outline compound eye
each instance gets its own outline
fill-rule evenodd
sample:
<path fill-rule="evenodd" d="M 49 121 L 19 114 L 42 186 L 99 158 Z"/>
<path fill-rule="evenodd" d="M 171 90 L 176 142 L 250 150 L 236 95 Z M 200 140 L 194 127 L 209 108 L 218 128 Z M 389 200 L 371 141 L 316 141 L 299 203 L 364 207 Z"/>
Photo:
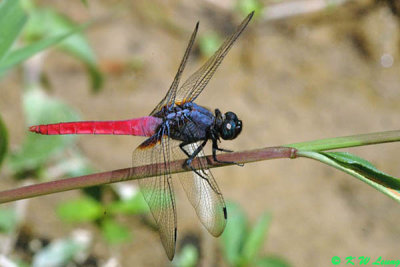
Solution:
<path fill-rule="evenodd" d="M 236 137 L 235 132 L 236 125 L 234 121 L 225 121 L 223 124 L 222 133 L 221 131 L 221 136 L 224 140 L 228 140 L 233 139 Z"/>
<path fill-rule="evenodd" d="M 225 112 L 225 118 L 221 127 L 220 130 L 221 137 L 225 140 L 231 140 L 237 137 L 237 135 L 241 133 L 242 127 L 242 121 L 238 119 L 238 118 L 235 113 L 231 112 L 227 112 L 226 114 Z"/>
<path fill-rule="evenodd" d="M 236 136 L 241 132 L 242 128 L 242 122 L 243 121 L 239 120 L 238 119 L 235 131 L 236 132 Z"/>

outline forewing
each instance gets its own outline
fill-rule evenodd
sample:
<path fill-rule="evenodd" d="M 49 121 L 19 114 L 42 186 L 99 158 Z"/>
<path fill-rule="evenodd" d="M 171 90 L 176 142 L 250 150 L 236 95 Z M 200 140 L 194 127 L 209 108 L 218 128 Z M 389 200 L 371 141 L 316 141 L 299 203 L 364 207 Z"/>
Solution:
<path fill-rule="evenodd" d="M 197 157 L 200 161 L 201 169 L 197 172 L 202 176 L 200 176 L 194 172 L 184 172 L 178 174 L 182 185 L 186 193 L 188 198 L 195 210 L 200 220 L 207 230 L 214 236 L 220 236 L 225 227 L 227 216 L 225 202 L 216 182 L 211 172 L 207 167 L 206 160 L 198 158 L 204 156 L 204 152 L 202 150 Z M 201 143 L 193 143 L 184 147 L 189 154 L 193 153 L 199 145 Z M 173 158 L 180 158 L 184 155 L 178 146 L 174 146 L 173 154 L 181 154 Z"/>
<path fill-rule="evenodd" d="M 246 27 L 253 16 L 254 12 L 252 12 L 246 17 L 231 36 L 229 36 L 221 46 L 207 62 L 193 74 L 189 77 L 179 89 L 176 94 L 175 101 L 182 103 L 192 101 L 197 98 L 214 74 L 216 70 L 236 40 L 240 35 Z"/>
<path fill-rule="evenodd" d="M 133 153 L 133 166 L 140 166 L 152 164 L 152 167 L 157 175 L 157 176 L 141 179 L 138 180 L 144 198 L 148 204 L 157 225 L 162 243 L 169 259 L 172 260 L 175 252 L 177 228 L 176 215 L 176 209 L 173 188 L 169 166 L 171 152 L 169 146 L 168 137 L 157 138 L 153 136 L 141 144 Z M 164 166 L 166 173 L 160 167 Z"/>
<path fill-rule="evenodd" d="M 193 46 L 196 35 L 198 30 L 199 25 L 199 21 L 197 23 L 194 30 L 192 34 L 184 55 L 181 61 L 180 65 L 173 81 L 166 95 L 150 114 L 151 115 L 153 115 L 161 110 L 164 106 L 174 104 L 175 102 L 176 93 L 179 83 L 182 74 L 184 69 L 191 50 Z"/>

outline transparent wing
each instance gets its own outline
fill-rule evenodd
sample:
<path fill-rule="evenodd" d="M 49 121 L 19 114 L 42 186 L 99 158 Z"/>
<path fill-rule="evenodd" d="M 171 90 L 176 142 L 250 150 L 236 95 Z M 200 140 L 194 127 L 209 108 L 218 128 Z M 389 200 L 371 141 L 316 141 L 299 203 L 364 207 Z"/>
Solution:
<path fill-rule="evenodd" d="M 158 175 L 153 177 L 141 179 L 138 180 L 143 195 L 149 206 L 158 228 L 161 240 L 169 259 L 172 260 L 175 252 L 177 229 L 176 208 L 172 183 L 169 166 L 171 152 L 169 145 L 169 138 L 165 136 L 161 138 L 157 138 L 153 136 L 142 143 L 133 153 L 133 167 L 153 164 L 152 167 Z M 165 173 L 159 168 L 162 166 L 168 171 Z"/>
<path fill-rule="evenodd" d="M 175 99 L 176 93 L 182 73 L 184 69 L 191 50 L 193 46 L 196 35 L 198 30 L 199 25 L 198 21 L 197 23 L 194 30 L 192 34 L 184 55 L 181 61 L 180 65 L 173 81 L 166 95 L 150 114 L 151 115 L 153 115 L 161 110 L 164 106 L 169 105 L 175 103 Z"/>
<path fill-rule="evenodd" d="M 187 102 L 192 101 L 197 98 L 214 74 L 216 70 L 236 40 L 240 35 L 246 27 L 253 16 L 254 12 L 252 12 L 246 17 L 231 36 L 227 38 L 221 46 L 207 62 L 193 74 L 189 77 L 179 89 L 176 94 L 175 102 Z"/>
<path fill-rule="evenodd" d="M 200 176 L 194 172 L 184 172 L 178 174 L 182 185 L 190 202 L 194 208 L 200 220 L 207 230 L 214 236 L 220 236 L 225 227 L 227 216 L 225 202 L 216 182 L 211 172 L 207 167 L 206 160 L 200 160 L 201 169 L 197 172 L 202 176 Z M 174 158 L 178 158 L 187 157 L 177 145 L 173 145 L 172 153 L 175 154 Z M 184 147 L 189 154 L 192 154 L 201 143 L 196 143 L 190 144 Z M 204 156 L 203 150 L 197 155 L 200 157 Z M 179 144 L 177 141 L 171 140 L 171 141 Z"/>

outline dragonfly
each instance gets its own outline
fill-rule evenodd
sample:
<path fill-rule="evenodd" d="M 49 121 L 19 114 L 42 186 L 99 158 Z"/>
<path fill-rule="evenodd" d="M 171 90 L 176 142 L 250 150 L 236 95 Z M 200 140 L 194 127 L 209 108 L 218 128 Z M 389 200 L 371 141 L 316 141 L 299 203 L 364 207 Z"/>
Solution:
<path fill-rule="evenodd" d="M 212 112 L 208 109 L 193 102 L 199 96 L 234 43 L 252 19 L 254 13 L 252 11 L 209 59 L 179 87 L 180 79 L 193 46 L 199 26 L 198 21 L 192 34 L 174 79 L 166 95 L 148 116 L 126 120 L 65 122 L 30 126 L 29 131 L 45 135 L 87 134 L 125 135 L 142 136 L 149 137 L 135 149 L 132 157 L 133 167 L 148 165 L 157 176 L 138 180 L 141 191 L 149 207 L 158 228 L 159 234 L 167 255 L 170 260 L 174 258 L 177 236 L 177 214 L 170 166 L 170 162 L 179 159 L 186 159 L 184 166 L 189 172 L 178 173 L 179 179 L 189 200 L 194 208 L 200 221 L 209 232 L 216 237 L 221 235 L 225 227 L 227 219 L 227 211 L 223 196 L 207 164 L 203 149 L 208 141 L 212 141 L 212 156 L 214 161 L 222 163 L 235 163 L 218 160 L 217 151 L 233 152 L 217 146 L 221 139 L 226 140 L 233 140 L 241 133 L 243 125 L 235 113 L 229 111 L 224 114 L 218 109 Z M 195 159 L 199 162 L 195 169 L 191 162 Z"/>

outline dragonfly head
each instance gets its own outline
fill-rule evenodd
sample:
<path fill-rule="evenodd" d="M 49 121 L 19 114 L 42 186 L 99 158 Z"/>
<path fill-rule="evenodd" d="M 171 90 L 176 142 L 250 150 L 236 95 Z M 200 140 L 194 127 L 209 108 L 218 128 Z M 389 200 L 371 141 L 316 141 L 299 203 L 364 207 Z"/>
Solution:
<path fill-rule="evenodd" d="M 236 138 L 240 133 L 242 129 L 242 121 L 238 119 L 237 115 L 235 113 L 231 112 L 226 112 L 223 119 L 222 123 L 219 129 L 220 136 L 225 140 L 231 140 Z"/>

